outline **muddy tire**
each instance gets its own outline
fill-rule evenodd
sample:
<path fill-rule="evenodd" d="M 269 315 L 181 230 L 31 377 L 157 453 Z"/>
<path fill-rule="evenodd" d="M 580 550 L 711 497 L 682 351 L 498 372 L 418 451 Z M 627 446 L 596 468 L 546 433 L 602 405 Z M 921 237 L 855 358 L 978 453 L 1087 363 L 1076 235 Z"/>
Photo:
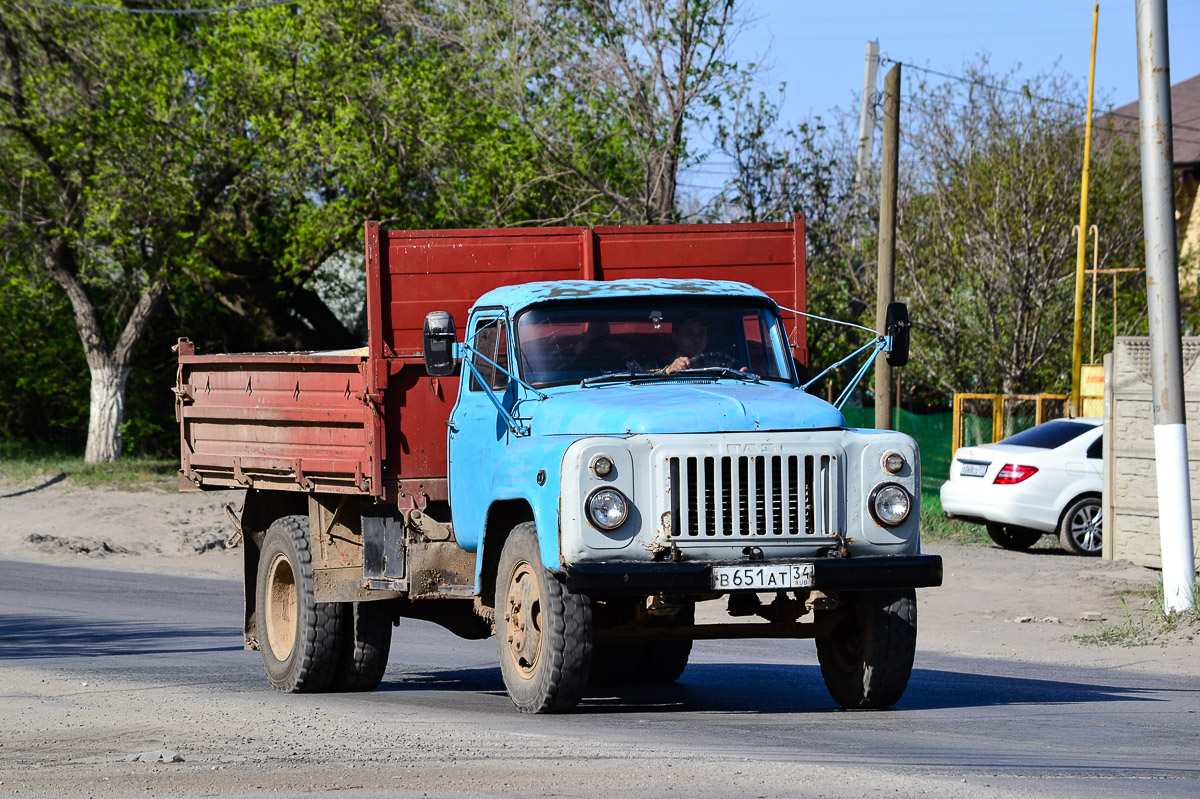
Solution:
<path fill-rule="evenodd" d="M 500 555 L 496 583 L 497 642 L 501 671 L 510 698 L 519 710 L 533 714 L 569 711 L 578 703 L 587 684 L 592 652 L 592 609 L 588 597 L 571 593 L 545 569 L 542 563 L 534 524 L 526 522 L 515 527 L 506 540 Z"/>
<path fill-rule="evenodd" d="M 392 637 L 392 603 L 384 601 L 343 603 L 342 610 L 345 626 L 338 665 L 330 685 L 330 690 L 342 692 L 360 692 L 373 691 L 380 683 L 386 670 Z"/>
<path fill-rule="evenodd" d="M 842 592 L 839 597 L 843 618 L 829 637 L 816 639 L 817 654 L 823 678 L 832 697 L 842 707 L 850 709 L 879 709 L 889 707 L 899 700 L 907 686 L 914 662 L 917 626 L 916 597 L 913 588 L 883 591 Z"/>
<path fill-rule="evenodd" d="M 1101 501 L 1099 497 L 1087 496 L 1077 500 L 1068 507 L 1061 520 L 1059 532 L 1060 544 L 1062 548 L 1071 554 L 1085 556 L 1099 556 L 1102 552 L 1102 527 L 1100 519 Z"/>
<path fill-rule="evenodd" d="M 265 535 L 257 570 L 256 605 L 260 649 L 268 679 L 277 690 L 290 693 L 319 692 L 328 688 L 338 663 L 342 621 L 341 607 L 335 603 L 316 603 L 314 596 L 313 569 L 308 534 L 308 519 L 304 516 L 290 516 L 274 522 Z"/>
<path fill-rule="evenodd" d="M 986 527 L 988 535 L 996 544 L 1005 549 L 1015 551 L 1022 551 L 1027 550 L 1035 544 L 1042 536 L 1042 532 L 1028 528 L 1011 525 L 1005 525 L 994 523 L 988 523 Z"/>

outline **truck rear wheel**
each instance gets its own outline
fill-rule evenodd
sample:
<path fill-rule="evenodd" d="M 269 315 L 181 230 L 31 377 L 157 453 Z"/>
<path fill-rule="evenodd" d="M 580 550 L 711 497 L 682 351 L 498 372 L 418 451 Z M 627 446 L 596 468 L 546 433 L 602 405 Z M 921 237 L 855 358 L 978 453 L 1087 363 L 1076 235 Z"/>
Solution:
<path fill-rule="evenodd" d="M 571 593 L 542 566 L 534 523 L 525 522 L 514 528 L 505 542 L 500 556 L 496 582 L 497 637 L 500 666 L 509 697 L 520 711 L 535 713 L 561 712 L 572 709 L 580 699 L 587 683 L 592 651 L 592 617 L 590 600 L 585 596 Z"/>
<path fill-rule="evenodd" d="M 342 615 L 340 606 L 335 603 L 319 603 L 315 602 L 311 549 L 309 545 L 307 516 L 289 516 L 274 522 L 265 535 L 258 566 L 256 592 L 256 615 L 260 631 L 260 648 L 267 677 L 276 690 L 292 693 L 323 691 L 328 687 L 338 662 Z"/>
<path fill-rule="evenodd" d="M 387 667 L 392 635 L 392 603 L 385 601 L 342 603 L 342 612 L 346 627 L 342 637 L 339 662 L 330 686 L 330 690 L 342 692 L 360 692 L 373 691 L 381 682 Z"/>
<path fill-rule="evenodd" d="M 842 707 L 853 709 L 879 709 L 889 707 L 899 700 L 907 686 L 914 662 L 917 626 L 916 597 L 913 588 L 882 591 L 844 592 L 838 596 L 841 606 L 836 612 L 845 614 L 830 636 L 816 639 L 817 654 L 823 678 L 832 697 Z"/>

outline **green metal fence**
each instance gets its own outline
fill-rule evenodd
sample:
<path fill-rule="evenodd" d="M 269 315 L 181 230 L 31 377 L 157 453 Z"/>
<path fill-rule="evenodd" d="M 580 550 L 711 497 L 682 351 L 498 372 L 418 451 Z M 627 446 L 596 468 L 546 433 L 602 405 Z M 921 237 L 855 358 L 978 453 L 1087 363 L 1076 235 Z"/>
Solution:
<path fill-rule="evenodd" d="M 952 458 L 953 412 L 917 414 L 900 409 L 893 409 L 893 428 L 913 437 L 919 445 L 921 456 L 923 488 L 927 490 L 939 488 L 947 479 Z M 853 408 L 844 407 L 842 411 L 850 427 L 874 427 L 874 407 Z"/>

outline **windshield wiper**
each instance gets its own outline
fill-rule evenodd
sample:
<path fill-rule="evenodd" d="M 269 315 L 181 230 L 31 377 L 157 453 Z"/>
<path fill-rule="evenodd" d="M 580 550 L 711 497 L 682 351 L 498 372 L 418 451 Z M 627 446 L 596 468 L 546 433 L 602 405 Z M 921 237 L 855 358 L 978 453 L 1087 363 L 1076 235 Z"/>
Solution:
<path fill-rule="evenodd" d="M 612 381 L 620 381 L 636 379 L 657 378 L 669 377 L 671 376 L 650 372 L 623 371 L 607 373 L 586 378 L 579 382 L 583 386 Z"/>
<path fill-rule="evenodd" d="M 684 369 L 674 373 L 676 375 L 690 375 L 701 374 L 735 378 L 757 383 L 760 382 L 760 377 L 756 374 L 733 369 L 728 367 L 714 367 L 704 367 Z"/>
<path fill-rule="evenodd" d="M 760 376 L 753 373 L 744 372 L 727 367 L 700 367 L 685 369 L 670 373 L 663 372 L 631 371 L 612 372 L 583 379 L 579 385 L 592 385 L 600 383 L 633 380 L 643 381 L 648 380 L 662 381 L 671 380 L 678 377 L 694 377 L 698 375 L 733 378 L 756 383 L 762 382 Z"/>

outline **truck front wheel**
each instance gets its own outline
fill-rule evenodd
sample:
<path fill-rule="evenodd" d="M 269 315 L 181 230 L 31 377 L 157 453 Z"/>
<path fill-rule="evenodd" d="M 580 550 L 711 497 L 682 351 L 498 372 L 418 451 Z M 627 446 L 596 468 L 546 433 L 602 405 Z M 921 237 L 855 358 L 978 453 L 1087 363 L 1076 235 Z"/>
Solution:
<path fill-rule="evenodd" d="M 496 583 L 497 637 L 500 665 L 508 695 L 521 712 L 546 713 L 570 710 L 578 703 L 586 686 L 592 651 L 592 617 L 590 600 L 585 596 L 571 593 L 543 567 L 534 524 L 527 522 L 514 528 L 505 542 L 499 560 Z"/>
<path fill-rule="evenodd" d="M 337 603 L 319 603 L 315 601 L 311 551 L 309 545 L 307 516 L 290 516 L 276 521 L 266 533 L 259 559 L 256 590 L 256 614 L 260 631 L 260 648 L 267 677 L 276 690 L 292 693 L 323 691 L 328 687 L 338 663 L 343 612 Z"/>
<path fill-rule="evenodd" d="M 879 709 L 889 707 L 899 700 L 907 686 L 914 662 L 917 626 L 916 597 L 913 588 L 881 591 L 843 592 L 839 597 L 840 607 L 834 611 L 843 617 L 830 636 L 816 639 L 817 654 L 823 678 L 832 697 L 842 707 L 853 709 Z"/>

